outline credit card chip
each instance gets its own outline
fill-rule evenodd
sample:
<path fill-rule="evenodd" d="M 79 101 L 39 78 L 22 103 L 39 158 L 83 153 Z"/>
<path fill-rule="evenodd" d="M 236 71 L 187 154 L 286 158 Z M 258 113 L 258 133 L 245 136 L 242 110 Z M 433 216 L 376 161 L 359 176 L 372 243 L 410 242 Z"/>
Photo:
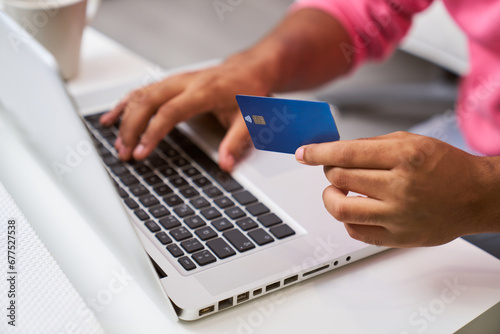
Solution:
<path fill-rule="evenodd" d="M 267 125 L 266 124 L 264 117 L 259 115 L 252 115 L 252 118 L 255 124 L 263 125 Z"/>

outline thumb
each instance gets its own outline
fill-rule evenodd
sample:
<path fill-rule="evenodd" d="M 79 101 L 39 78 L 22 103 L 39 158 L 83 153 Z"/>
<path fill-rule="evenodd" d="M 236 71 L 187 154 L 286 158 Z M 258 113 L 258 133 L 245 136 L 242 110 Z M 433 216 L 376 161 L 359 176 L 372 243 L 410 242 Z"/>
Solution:
<path fill-rule="evenodd" d="M 222 169 L 228 172 L 232 171 L 237 163 L 247 154 L 251 146 L 251 139 L 241 113 L 236 113 L 230 125 L 228 130 L 219 147 L 219 164 Z"/>

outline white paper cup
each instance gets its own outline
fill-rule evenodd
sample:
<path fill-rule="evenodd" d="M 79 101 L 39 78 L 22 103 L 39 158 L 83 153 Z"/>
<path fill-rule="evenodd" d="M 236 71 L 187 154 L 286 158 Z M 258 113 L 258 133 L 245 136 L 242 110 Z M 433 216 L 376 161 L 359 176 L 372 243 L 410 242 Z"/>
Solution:
<path fill-rule="evenodd" d="M 11 16 L 15 21 L 36 39 L 54 56 L 59 66 L 62 77 L 67 80 L 75 76 L 78 71 L 81 44 L 83 29 L 87 23 L 95 13 L 97 9 L 99 1 L 95 0 L 55 0 L 2 0 L 2 2 L 5 12 Z"/>

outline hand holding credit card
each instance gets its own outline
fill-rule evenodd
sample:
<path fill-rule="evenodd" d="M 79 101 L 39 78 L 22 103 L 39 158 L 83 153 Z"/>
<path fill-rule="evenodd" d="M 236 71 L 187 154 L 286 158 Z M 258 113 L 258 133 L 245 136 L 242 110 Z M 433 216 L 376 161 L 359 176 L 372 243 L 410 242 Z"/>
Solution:
<path fill-rule="evenodd" d="M 239 107 L 244 118 L 253 143 L 256 149 L 293 154 L 300 146 L 309 144 L 336 141 L 340 138 L 329 104 L 324 102 L 295 100 L 267 97 L 237 95 L 236 97 Z"/>

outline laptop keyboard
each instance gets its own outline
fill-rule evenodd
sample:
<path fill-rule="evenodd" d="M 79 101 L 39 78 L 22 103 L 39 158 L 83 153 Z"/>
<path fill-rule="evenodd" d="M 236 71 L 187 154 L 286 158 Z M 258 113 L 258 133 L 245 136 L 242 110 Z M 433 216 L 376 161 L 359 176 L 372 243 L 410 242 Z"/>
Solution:
<path fill-rule="evenodd" d="M 118 126 L 104 127 L 98 122 L 102 113 L 85 117 L 98 151 L 112 178 L 124 203 L 135 215 L 155 238 L 157 243 L 187 271 L 230 258 L 235 255 L 272 244 L 295 234 L 294 230 L 284 222 L 263 203 L 228 174 L 220 169 L 218 165 L 178 130 L 174 129 L 158 146 L 148 158 L 143 161 L 120 162 L 113 146 L 118 133 Z"/>

